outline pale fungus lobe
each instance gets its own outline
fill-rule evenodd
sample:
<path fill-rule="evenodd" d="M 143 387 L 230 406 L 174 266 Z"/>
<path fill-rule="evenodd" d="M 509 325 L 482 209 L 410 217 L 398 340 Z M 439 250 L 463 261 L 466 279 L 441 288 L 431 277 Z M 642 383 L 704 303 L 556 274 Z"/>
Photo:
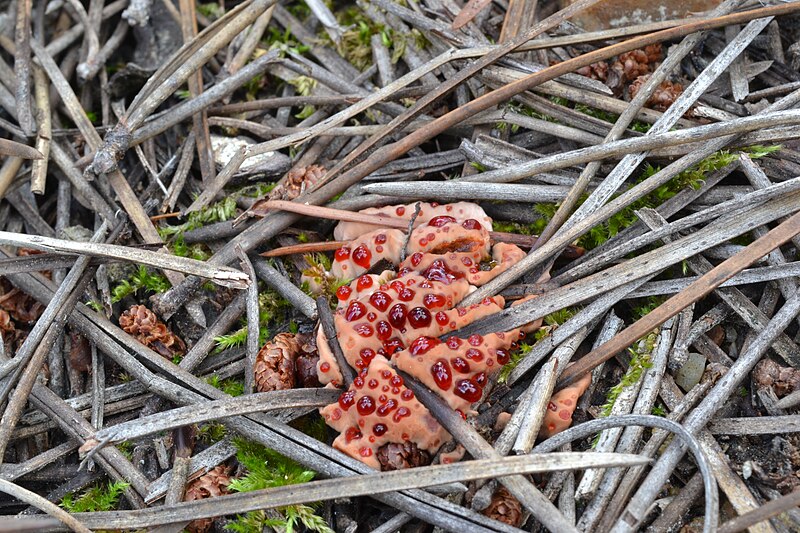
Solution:
<path fill-rule="evenodd" d="M 570 427 L 572 423 L 572 417 L 575 411 L 579 399 L 587 390 L 591 382 L 591 374 L 586 373 L 580 379 L 571 385 L 557 392 L 552 396 L 548 405 L 539 435 L 543 438 L 548 438 Z"/>
<path fill-rule="evenodd" d="M 335 252 L 331 272 L 334 277 L 353 280 L 337 289 L 334 319 L 338 341 L 348 364 L 358 371 L 355 380 L 336 402 L 321 410 L 326 422 L 340 433 L 333 446 L 373 467 L 386 469 L 416 466 L 451 438 L 403 383 L 398 369 L 422 382 L 447 402 L 450 407 L 467 416 L 482 399 L 485 387 L 510 359 L 510 355 L 526 332 L 538 327 L 538 322 L 523 328 L 461 338 L 449 334 L 503 309 L 506 301 L 497 295 L 470 306 L 458 307 L 461 300 L 526 255 L 516 245 L 490 242 L 491 220 L 478 205 L 462 202 L 443 205 L 422 203 L 410 236 L 401 230 L 347 222 L 338 224 L 333 236 L 338 240 L 351 241 Z M 318 367 L 319 382 L 339 386 L 343 376 L 320 328 L 317 339 L 320 357 Z M 364 210 L 368 213 L 410 221 L 416 209 L 414 204 Z M 375 275 L 368 272 L 382 259 L 397 267 Z"/>

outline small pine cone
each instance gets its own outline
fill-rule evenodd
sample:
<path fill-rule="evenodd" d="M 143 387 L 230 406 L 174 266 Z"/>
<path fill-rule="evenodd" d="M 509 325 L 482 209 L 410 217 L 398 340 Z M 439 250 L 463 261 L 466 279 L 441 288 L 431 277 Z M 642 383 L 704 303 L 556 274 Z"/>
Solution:
<path fill-rule="evenodd" d="M 167 359 L 186 352 L 185 343 L 168 328 L 153 312 L 143 305 L 134 305 L 120 316 L 119 324 L 122 329 L 135 337 L 143 344 L 151 348 Z"/>
<path fill-rule="evenodd" d="M 322 386 L 318 378 L 317 364 L 319 360 L 319 356 L 316 345 L 316 335 L 307 333 L 298 333 L 295 338 L 299 346 L 299 354 L 295 361 L 295 378 L 297 386 L 303 388 L 316 388 Z"/>
<path fill-rule="evenodd" d="M 497 490 L 493 493 L 492 499 L 488 507 L 481 512 L 492 519 L 505 523 L 513 527 L 520 527 L 522 518 L 522 507 L 519 501 L 512 495 L 508 491 L 505 487 L 499 486 Z"/>
<path fill-rule="evenodd" d="M 326 173 L 326 169 L 318 165 L 309 165 L 311 166 L 297 168 L 290 171 L 284 180 L 270 192 L 269 199 L 274 200 L 280 199 L 287 200 L 293 200 L 317 183 Z"/>
<path fill-rule="evenodd" d="M 382 471 L 400 470 L 410 468 L 429 465 L 431 461 L 431 457 L 428 452 L 419 449 L 415 443 L 407 441 L 403 443 L 389 443 L 379 448 L 376 455 L 379 462 L 380 462 Z"/>
<path fill-rule="evenodd" d="M 644 106 L 660 111 L 666 111 L 682 93 L 683 89 L 682 85 L 666 80 L 655 90 Z M 632 100 L 651 75 L 646 75 L 637 77 L 629 86 L 629 95 Z"/>
<path fill-rule="evenodd" d="M 191 501 L 222 496 L 229 493 L 227 488 L 231 481 L 228 467 L 220 465 L 211 470 L 204 475 L 190 482 L 187 486 L 184 497 L 184 501 Z M 213 518 L 195 520 L 188 525 L 186 529 L 191 533 L 206 533 L 211 530 L 213 523 Z"/>
<path fill-rule="evenodd" d="M 603 60 L 581 68 L 576 71 L 580 75 L 603 82 L 605 82 L 608 76 L 609 64 Z"/>
<path fill-rule="evenodd" d="M 644 51 L 647 56 L 647 60 L 650 65 L 657 63 L 661 61 L 663 54 L 663 48 L 661 43 L 656 43 L 646 46 L 644 49 Z"/>
<path fill-rule="evenodd" d="M 294 369 L 295 359 L 300 349 L 294 335 L 289 333 L 280 333 L 264 345 L 257 354 L 254 369 L 255 383 L 257 392 L 263 392 L 292 389 L 295 384 L 295 373 Z"/>
<path fill-rule="evenodd" d="M 789 367 L 783 367 L 771 359 L 762 359 L 756 366 L 753 372 L 753 381 L 756 386 L 763 389 L 769 388 L 773 388 L 777 397 L 782 397 L 800 389 L 800 370 Z"/>

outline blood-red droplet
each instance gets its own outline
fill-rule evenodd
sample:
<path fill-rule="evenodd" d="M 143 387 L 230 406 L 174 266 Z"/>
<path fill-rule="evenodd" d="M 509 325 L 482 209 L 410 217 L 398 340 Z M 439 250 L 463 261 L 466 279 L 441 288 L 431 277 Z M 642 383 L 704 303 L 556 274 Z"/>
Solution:
<path fill-rule="evenodd" d="M 417 338 L 413 341 L 409 347 L 409 353 L 414 356 L 421 355 L 427 353 L 431 349 L 441 343 L 435 338 L 422 336 Z"/>
<path fill-rule="evenodd" d="M 442 294 L 438 294 L 428 293 L 423 298 L 423 305 L 430 309 L 436 307 L 443 307 L 446 303 L 446 297 Z"/>
<path fill-rule="evenodd" d="M 421 252 L 417 252 L 413 254 L 412 255 L 410 259 L 411 263 L 415 267 L 419 265 L 423 258 L 423 254 Z"/>
<path fill-rule="evenodd" d="M 441 326 L 446 326 L 449 320 L 448 315 L 444 312 L 440 311 L 435 314 L 435 316 L 436 322 Z"/>
<path fill-rule="evenodd" d="M 353 250 L 352 255 L 352 259 L 354 263 L 366 269 L 370 268 L 370 262 L 372 255 L 368 248 L 362 244 Z"/>
<path fill-rule="evenodd" d="M 422 328 L 430 326 L 432 319 L 431 315 L 429 311 L 423 307 L 414 307 L 408 314 L 408 320 L 410 325 L 415 328 Z"/>
<path fill-rule="evenodd" d="M 463 257 L 461 260 L 462 263 L 466 266 L 472 266 L 473 262 L 471 258 L 467 257 Z"/>
<path fill-rule="evenodd" d="M 357 426 L 352 426 L 347 429 L 345 433 L 345 438 L 348 443 L 354 440 L 359 439 L 363 436 L 360 430 Z"/>
<path fill-rule="evenodd" d="M 405 288 L 400 291 L 399 290 L 398 298 L 402 301 L 407 301 L 405 302 L 411 301 L 414 297 L 416 292 L 408 288 Z"/>
<path fill-rule="evenodd" d="M 477 385 L 482 388 L 487 384 L 488 380 L 487 376 L 486 376 L 485 372 L 480 372 L 471 378 L 473 382 Z"/>
<path fill-rule="evenodd" d="M 400 422 L 402 418 L 410 416 L 411 412 L 408 408 L 404 407 L 400 407 L 397 411 L 393 416 L 393 420 L 396 424 Z"/>
<path fill-rule="evenodd" d="M 393 387 L 399 387 L 403 385 L 404 383 L 402 376 L 398 375 L 396 375 L 391 378 L 390 383 Z"/>
<path fill-rule="evenodd" d="M 450 284 L 454 280 L 463 277 L 463 274 L 454 271 L 448 268 L 442 260 L 436 260 L 420 274 L 424 277 L 428 279 L 428 280 L 441 282 L 445 284 Z"/>
<path fill-rule="evenodd" d="M 334 257 L 337 262 L 343 262 L 349 259 L 350 255 L 351 255 L 351 251 L 349 247 L 342 247 L 335 251 Z"/>
<path fill-rule="evenodd" d="M 380 340 L 384 341 L 389 339 L 392 334 L 393 330 L 389 323 L 382 320 L 377 322 L 376 327 L 377 336 Z"/>
<path fill-rule="evenodd" d="M 393 354 L 403 350 L 405 347 L 401 340 L 396 337 L 388 340 L 383 343 L 384 351 L 387 356 L 391 357 Z"/>
<path fill-rule="evenodd" d="M 496 358 L 498 363 L 502 365 L 504 365 L 508 363 L 510 359 L 510 355 L 508 351 L 504 349 L 497 349 L 496 354 Z"/>
<path fill-rule="evenodd" d="M 368 365 L 375 356 L 375 351 L 369 348 L 365 348 L 361 350 L 359 354 L 366 364 Z"/>
<path fill-rule="evenodd" d="M 479 362 L 483 360 L 483 354 L 479 349 L 469 348 L 465 353 L 466 358 L 476 362 Z"/>
<path fill-rule="evenodd" d="M 372 456 L 373 452 L 371 448 L 364 447 L 360 449 L 359 454 L 363 457 L 368 457 Z"/>
<path fill-rule="evenodd" d="M 341 394 L 338 400 L 338 402 L 342 409 L 346 411 L 355 403 L 355 391 L 349 390 Z"/>
<path fill-rule="evenodd" d="M 367 386 L 371 389 L 373 389 L 377 388 L 379 384 L 377 380 L 373 378 L 367 382 Z"/>
<path fill-rule="evenodd" d="M 374 241 L 377 244 L 382 244 L 386 243 L 387 239 L 387 238 L 386 234 L 377 234 L 379 235 L 375 236 Z"/>
<path fill-rule="evenodd" d="M 358 278 L 357 285 L 357 290 L 362 291 L 372 286 L 373 284 L 373 279 L 368 275 L 363 275 Z"/>
<path fill-rule="evenodd" d="M 363 337 L 368 337 L 372 336 L 374 332 L 373 327 L 366 323 L 361 323 L 354 326 L 354 331 L 359 335 Z"/>
<path fill-rule="evenodd" d="M 389 322 L 394 328 L 400 329 L 404 327 L 405 325 L 407 314 L 407 307 L 403 304 L 396 304 L 389 309 L 388 318 Z"/>
<path fill-rule="evenodd" d="M 358 389 L 362 388 L 364 384 L 364 380 L 362 376 L 360 375 L 353 379 L 353 386 L 357 389 Z"/>
<path fill-rule="evenodd" d="M 384 379 L 390 379 L 393 374 L 391 370 L 386 369 L 381 371 L 381 377 Z"/>
<path fill-rule="evenodd" d="M 378 311 L 385 312 L 392 300 L 390 296 L 382 291 L 378 291 L 370 295 L 369 301 Z"/>
<path fill-rule="evenodd" d="M 429 226 L 437 227 L 441 227 L 449 223 L 456 222 L 456 219 L 450 216 L 442 215 L 444 216 L 438 216 L 431 219 L 428 223 Z"/>
<path fill-rule="evenodd" d="M 382 404 L 377 410 L 377 415 L 381 417 L 387 416 L 392 411 L 397 408 L 397 401 L 393 399 L 389 399 L 386 403 Z"/>
<path fill-rule="evenodd" d="M 447 344 L 450 349 L 454 350 L 460 347 L 462 343 L 462 340 L 457 337 L 453 336 L 452 336 L 447 339 Z"/>
<path fill-rule="evenodd" d="M 412 390 L 408 389 L 405 389 L 401 394 L 401 399 L 408 401 L 412 400 L 414 398 L 414 394 Z"/>
<path fill-rule="evenodd" d="M 403 216 L 405 212 L 406 208 L 404 206 L 400 206 L 396 208 L 396 215 L 399 216 Z"/>
<path fill-rule="evenodd" d="M 351 322 L 359 319 L 363 317 L 367 312 L 366 306 L 362 303 L 358 301 L 353 301 L 349 304 L 345 313 L 345 317 L 346 321 Z"/>
<path fill-rule="evenodd" d="M 461 379 L 456 382 L 454 391 L 455 395 L 464 399 L 471 403 L 481 400 L 482 392 L 481 388 L 471 381 L 467 379 Z"/>
<path fill-rule="evenodd" d="M 330 364 L 326 362 L 322 362 L 324 363 L 321 363 L 319 368 L 321 372 L 326 373 L 330 370 Z"/>
<path fill-rule="evenodd" d="M 467 219 L 462 223 L 462 227 L 469 230 L 477 230 L 481 228 L 481 225 L 477 220 L 473 219 Z"/>
<path fill-rule="evenodd" d="M 373 425 L 373 430 L 372 430 L 374 435 L 379 437 L 385 434 L 388 429 L 386 425 L 381 423 L 380 423 Z"/>
<path fill-rule="evenodd" d="M 465 374 L 470 372 L 470 367 L 468 362 L 464 359 L 460 357 L 456 357 L 451 359 L 452 366 L 457 372 Z"/>
<path fill-rule="evenodd" d="M 475 334 L 469 336 L 468 341 L 470 345 L 475 346 L 479 346 L 483 343 L 483 339 L 481 335 Z"/>
<path fill-rule="evenodd" d="M 443 390 L 449 390 L 452 384 L 452 377 L 449 365 L 447 361 L 443 359 L 439 359 L 431 366 L 431 373 L 438 387 Z"/>
<path fill-rule="evenodd" d="M 357 410 L 360 415 L 365 416 L 371 414 L 375 411 L 376 407 L 375 402 L 373 398 L 365 395 L 361 397 L 358 401 L 356 405 Z"/>
<path fill-rule="evenodd" d="M 352 293 L 352 289 L 348 286 L 344 285 L 337 289 L 336 294 L 338 300 L 343 301 L 347 300 Z"/>

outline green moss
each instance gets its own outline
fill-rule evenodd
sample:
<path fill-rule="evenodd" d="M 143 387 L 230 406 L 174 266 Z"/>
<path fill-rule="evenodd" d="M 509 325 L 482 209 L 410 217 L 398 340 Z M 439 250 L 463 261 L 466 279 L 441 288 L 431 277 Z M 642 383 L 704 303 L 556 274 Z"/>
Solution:
<path fill-rule="evenodd" d="M 139 265 L 138 269 L 127 279 L 123 280 L 116 285 L 112 291 L 112 302 L 115 303 L 130 295 L 134 294 L 142 290 L 148 292 L 159 293 L 164 292 L 170 288 L 170 284 L 165 277 L 158 274 L 151 273 L 145 266 Z"/>
<path fill-rule="evenodd" d="M 242 395 L 244 392 L 244 385 L 243 381 L 233 378 L 229 378 L 221 381 L 217 375 L 213 375 L 206 379 L 208 383 L 228 395 L 234 397 Z"/>
<path fill-rule="evenodd" d="M 645 370 L 652 366 L 651 355 L 654 348 L 657 335 L 656 332 L 652 332 L 646 337 L 638 342 L 635 348 L 632 347 L 628 349 L 632 356 L 627 370 L 620 383 L 610 388 L 607 394 L 606 401 L 601 410 L 601 416 L 605 417 L 610 415 L 613 407 L 617 399 L 624 389 L 634 385 L 640 380 Z"/>
<path fill-rule="evenodd" d="M 74 493 L 67 493 L 61 500 L 60 506 L 71 513 L 110 511 L 116 509 L 119 502 L 120 497 L 129 486 L 131 484 L 124 482 L 116 482 L 105 485 L 99 484 L 87 490 L 76 499 Z"/>
<path fill-rule="evenodd" d="M 297 463 L 261 445 L 242 439 L 233 439 L 237 450 L 236 458 L 247 471 L 246 476 L 232 481 L 228 488 L 234 492 L 246 492 L 307 482 L 313 479 L 316 474 Z M 309 505 L 299 504 L 276 509 L 283 518 L 268 518 L 263 511 L 256 511 L 241 515 L 226 525 L 227 529 L 240 533 L 253 533 L 260 532 L 266 527 L 274 527 L 290 532 L 303 526 L 309 530 L 324 533 L 334 533 L 323 518 L 315 514 L 314 508 Z"/>

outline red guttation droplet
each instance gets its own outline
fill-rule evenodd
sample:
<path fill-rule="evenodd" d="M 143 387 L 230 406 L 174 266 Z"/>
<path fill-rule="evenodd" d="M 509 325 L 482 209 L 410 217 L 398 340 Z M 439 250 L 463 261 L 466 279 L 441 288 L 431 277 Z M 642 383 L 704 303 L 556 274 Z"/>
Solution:
<path fill-rule="evenodd" d="M 336 261 L 343 262 L 347 260 L 351 256 L 351 251 L 349 247 L 342 247 L 335 251 L 334 256 Z"/>
<path fill-rule="evenodd" d="M 372 255 L 368 248 L 362 244 L 353 250 L 352 255 L 352 259 L 354 263 L 366 269 L 370 268 L 371 263 L 370 262 Z"/>
<path fill-rule="evenodd" d="M 366 416 L 375 412 L 376 406 L 373 398 L 365 395 L 360 398 L 357 403 L 356 407 L 359 414 L 363 416 Z"/>
<path fill-rule="evenodd" d="M 352 289 L 347 285 L 343 285 L 337 289 L 336 294 L 338 300 L 343 301 L 348 299 L 352 293 Z"/>
<path fill-rule="evenodd" d="M 381 417 L 387 416 L 392 411 L 397 408 L 397 401 L 393 399 L 389 399 L 386 403 L 382 404 L 377 410 L 377 415 Z"/>
<path fill-rule="evenodd" d="M 407 307 L 403 304 L 395 304 L 389 311 L 388 315 L 389 323 L 394 327 L 401 330 L 405 325 L 407 314 Z"/>
<path fill-rule="evenodd" d="M 415 307 L 409 312 L 408 316 L 408 320 L 410 325 L 415 328 L 421 328 L 430 326 L 432 319 L 430 312 L 426 309 L 422 307 Z"/>
<path fill-rule="evenodd" d="M 439 359 L 432 365 L 431 370 L 432 375 L 438 387 L 443 390 L 449 390 L 452 384 L 452 377 L 449 365 L 447 361 L 443 359 Z"/>
<path fill-rule="evenodd" d="M 504 349 L 496 349 L 496 357 L 497 361 L 500 365 L 504 365 L 508 363 L 510 359 L 510 355 L 508 351 Z"/>
<path fill-rule="evenodd" d="M 393 330 L 389 323 L 382 320 L 377 322 L 376 326 L 376 330 L 378 338 L 383 341 L 388 340 L 392 334 Z"/>
<path fill-rule="evenodd" d="M 363 337 L 369 337 L 373 335 L 374 331 L 372 327 L 368 324 L 364 323 L 360 323 L 354 327 L 354 331 L 359 335 Z"/>
<path fill-rule="evenodd" d="M 346 321 L 351 322 L 359 319 L 363 317 L 367 312 L 366 306 L 362 303 L 358 301 L 354 301 L 349 304 L 347 309 L 345 313 L 345 317 Z"/>
<path fill-rule="evenodd" d="M 450 360 L 453 367 L 457 372 L 465 374 L 470 372 L 470 367 L 468 362 L 464 359 L 460 357 L 456 357 Z"/>
<path fill-rule="evenodd" d="M 431 349 L 441 343 L 435 338 L 422 336 L 417 338 L 413 341 L 409 347 L 409 353 L 413 356 L 421 355 L 427 353 Z"/>
<path fill-rule="evenodd" d="M 425 307 L 429 308 L 439 307 L 443 307 L 446 303 L 446 297 L 442 294 L 436 294 L 428 293 L 423 298 L 423 303 Z"/>
<path fill-rule="evenodd" d="M 372 278 L 368 275 L 363 275 L 358 278 L 357 285 L 357 290 L 362 291 L 372 286 L 373 282 Z"/>
<path fill-rule="evenodd" d="M 482 227 L 480 223 L 476 220 L 474 219 L 467 219 L 462 223 L 462 227 L 469 230 L 477 230 L 481 228 Z"/>
<path fill-rule="evenodd" d="M 372 430 L 374 435 L 379 437 L 385 434 L 388 429 L 386 425 L 381 423 L 380 423 L 373 425 L 373 430 Z"/>
<path fill-rule="evenodd" d="M 370 296 L 369 300 L 372 305 L 381 312 L 385 312 L 392 300 L 387 293 L 381 291 L 377 291 Z"/>
<path fill-rule="evenodd" d="M 454 217 L 444 215 L 442 216 L 437 216 L 431 219 L 428 223 L 429 226 L 437 227 L 441 227 L 449 223 L 457 222 Z"/>
<path fill-rule="evenodd" d="M 346 430 L 345 434 L 345 438 L 348 443 L 354 440 L 362 438 L 362 434 L 360 430 L 357 426 L 352 426 Z"/>
<path fill-rule="evenodd" d="M 438 281 L 447 284 L 451 284 L 454 280 L 465 277 L 462 273 L 453 271 L 447 267 L 445 263 L 441 260 L 435 260 L 431 265 L 422 271 L 421 275 L 431 281 Z"/>
<path fill-rule="evenodd" d="M 466 379 L 461 379 L 456 382 L 454 391 L 455 395 L 460 397 L 472 403 L 479 401 L 482 395 L 482 389 L 470 380 Z"/>
<path fill-rule="evenodd" d="M 342 409 L 346 411 L 355 403 L 355 391 L 346 391 L 340 395 L 338 402 Z"/>

